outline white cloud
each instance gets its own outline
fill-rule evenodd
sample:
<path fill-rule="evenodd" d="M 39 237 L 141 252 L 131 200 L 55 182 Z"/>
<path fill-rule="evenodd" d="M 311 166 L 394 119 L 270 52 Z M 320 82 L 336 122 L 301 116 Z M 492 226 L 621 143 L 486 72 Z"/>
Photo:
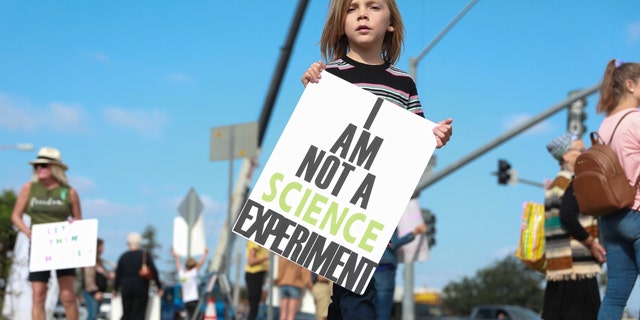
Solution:
<path fill-rule="evenodd" d="M 529 120 L 530 120 L 531 116 L 527 115 L 518 114 L 514 114 L 507 117 L 504 122 L 504 126 L 506 130 L 510 130 L 520 125 Z M 548 122 L 543 120 L 543 121 L 526 130 L 523 134 L 538 134 L 550 132 L 553 128 L 551 126 Z"/>
<path fill-rule="evenodd" d="M 219 219 L 223 220 L 227 218 L 227 202 L 222 202 L 212 198 L 206 195 L 198 195 L 203 205 L 203 209 L 202 213 L 208 217 L 222 217 Z M 185 193 L 186 194 L 174 197 L 167 202 L 166 205 L 171 208 L 175 208 L 176 215 L 179 214 L 177 210 L 181 203 L 183 202 L 187 195 L 186 191 Z"/>
<path fill-rule="evenodd" d="M 70 185 L 74 187 L 77 190 L 81 197 L 85 193 L 91 192 L 93 191 L 95 187 L 95 183 L 90 178 L 79 176 L 72 176 L 74 177 L 69 177 L 69 181 Z"/>
<path fill-rule="evenodd" d="M 494 251 L 493 256 L 498 259 L 502 259 L 507 256 L 514 255 L 516 251 L 517 248 L 514 246 L 510 246 L 506 247 L 503 247 L 498 249 Z"/>
<path fill-rule="evenodd" d="M 88 219 L 102 217 L 108 217 L 112 220 L 117 220 L 117 217 L 129 217 L 146 213 L 148 210 L 144 207 L 140 205 L 132 206 L 128 206 L 111 202 L 108 200 L 101 198 L 82 198 L 82 194 L 80 194 L 83 214 L 83 218 Z"/>
<path fill-rule="evenodd" d="M 225 214 L 223 215 L 226 219 L 227 213 L 227 202 L 221 202 L 214 199 L 209 196 L 204 195 L 206 196 L 201 196 L 201 199 L 203 203 L 204 208 L 203 210 L 206 214 L 210 214 L 214 216 L 218 215 Z"/>
<path fill-rule="evenodd" d="M 18 101 L 8 95 L 0 93 L 0 124 L 0 128 L 15 131 L 24 131 L 31 132 L 43 128 L 52 129 L 58 131 L 82 132 L 88 130 L 83 125 L 85 118 L 85 113 L 81 105 L 69 104 L 58 102 L 51 103 L 47 106 L 42 107 L 32 106 L 26 101 Z"/>
<path fill-rule="evenodd" d="M 103 111 L 103 115 L 108 122 L 116 126 L 132 130 L 148 137 L 154 138 L 158 138 L 162 137 L 163 129 L 169 121 L 168 116 L 163 112 L 159 110 L 127 110 L 115 107 L 108 107 Z"/>
<path fill-rule="evenodd" d="M 68 104 L 57 102 L 49 104 L 49 105 L 42 119 L 42 124 L 47 124 L 57 131 L 63 131 L 67 130 L 76 131 L 86 131 L 87 129 L 83 126 L 84 110 L 80 105 Z"/>
<path fill-rule="evenodd" d="M 636 22 L 628 25 L 628 39 L 629 43 L 633 44 L 640 40 L 640 22 Z"/>
<path fill-rule="evenodd" d="M 175 73 L 171 74 L 165 75 L 165 79 L 171 82 L 176 83 L 183 83 L 192 82 L 193 80 L 191 77 L 185 74 L 181 73 Z"/>
<path fill-rule="evenodd" d="M 91 59 L 97 62 L 104 63 L 110 63 L 110 59 L 108 55 L 102 52 L 95 52 L 91 54 Z"/>
<path fill-rule="evenodd" d="M 30 107 L 21 103 L 20 104 L 14 101 L 6 94 L 0 93 L 0 114 L 2 115 L 0 118 L 0 128 L 1 128 L 13 131 L 33 131 L 38 127 L 38 123 L 29 113 L 33 114 L 36 112 L 30 112 Z"/>

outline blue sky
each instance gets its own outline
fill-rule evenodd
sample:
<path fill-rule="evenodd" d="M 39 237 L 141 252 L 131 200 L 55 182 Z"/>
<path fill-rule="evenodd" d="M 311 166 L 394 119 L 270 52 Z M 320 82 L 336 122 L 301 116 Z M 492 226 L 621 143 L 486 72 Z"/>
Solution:
<path fill-rule="evenodd" d="M 17 190 L 29 177 L 28 161 L 35 157 L 38 147 L 51 146 L 61 149 L 71 183 L 80 193 L 84 217 L 99 219 L 99 235 L 106 240 L 105 258 L 115 261 L 125 249 L 125 235 L 151 224 L 157 228 L 169 268 L 172 225 L 178 206 L 192 186 L 203 200 L 208 244 L 213 252 L 226 214 L 229 162 L 209 162 L 209 130 L 213 127 L 258 121 L 297 1 L 246 1 L 136 2 L 78 2 L 42 1 L 37 4 L 14 1 L 0 2 L 0 117 L 0 144 L 33 143 L 36 151 L 0 150 L 0 188 Z M 609 58 L 640 61 L 640 3 L 634 0 L 542 1 L 479 1 L 420 62 L 417 72 L 418 90 L 428 118 L 436 122 L 450 116 L 454 119 L 454 135 L 446 147 L 436 151 L 437 171 L 472 152 L 520 122 L 565 99 L 569 91 L 598 84 Z M 429 261 L 416 263 L 416 286 L 438 288 L 469 275 L 514 252 L 518 241 L 522 201 L 542 201 L 542 189 L 528 185 L 500 186 L 493 175 L 499 158 L 507 159 L 523 178 L 540 182 L 553 177 L 559 168 L 544 147 L 550 140 L 566 131 L 566 112 L 562 111 L 468 164 L 421 192 L 420 204 L 437 214 L 437 242 Z M 264 164 L 303 90 L 299 79 L 310 63 L 320 59 L 318 41 L 327 9 L 327 1 L 310 1 L 267 130 L 260 162 Z M 420 1 L 399 0 L 406 30 L 405 47 L 398 65 L 407 71 L 410 57 L 416 57 L 467 4 L 468 0 Z M 596 130 L 603 116 L 594 113 L 597 95 L 590 96 L 586 109 L 588 130 Z M 242 162 L 238 159 L 233 167 L 239 169 Z M 630 303 L 637 310 L 637 300 Z"/>

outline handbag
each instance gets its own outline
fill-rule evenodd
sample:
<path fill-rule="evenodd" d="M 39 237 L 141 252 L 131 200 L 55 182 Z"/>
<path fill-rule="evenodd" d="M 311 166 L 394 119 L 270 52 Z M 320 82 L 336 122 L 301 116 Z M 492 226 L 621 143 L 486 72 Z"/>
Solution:
<path fill-rule="evenodd" d="M 521 230 L 519 242 L 516 253 L 516 257 L 524 263 L 528 268 L 545 273 L 546 268 L 545 249 L 545 236 L 544 232 L 545 216 L 545 209 L 543 204 L 532 202 L 525 202 L 523 206 Z"/>
<path fill-rule="evenodd" d="M 147 280 L 151 280 L 154 279 L 154 275 L 152 270 L 148 266 L 146 262 L 146 252 L 144 251 L 141 253 L 143 254 L 142 259 L 142 265 L 138 273 L 140 277 Z"/>

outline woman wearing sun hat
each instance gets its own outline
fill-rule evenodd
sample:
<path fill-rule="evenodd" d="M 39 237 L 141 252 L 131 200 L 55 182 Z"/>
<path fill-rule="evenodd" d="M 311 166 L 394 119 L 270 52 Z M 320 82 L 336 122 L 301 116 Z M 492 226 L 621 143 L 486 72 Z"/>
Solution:
<path fill-rule="evenodd" d="M 68 168 L 62 161 L 60 151 L 50 147 L 44 147 L 39 150 L 37 158 L 29 163 L 33 168 L 32 179 L 23 185 L 17 198 L 12 214 L 12 223 L 31 240 L 31 228 L 24 223 L 23 216 L 26 212 L 31 217 L 31 225 L 82 219 L 79 196 L 75 189 L 69 186 L 65 173 Z M 51 271 L 29 272 L 29 280 L 32 285 L 32 320 L 44 320 L 46 316 L 45 309 L 45 302 L 47 294 L 47 286 Z M 60 299 L 64 306 L 67 319 L 78 319 L 78 308 L 74 291 L 75 269 L 56 270 L 57 277 L 60 289 Z"/>

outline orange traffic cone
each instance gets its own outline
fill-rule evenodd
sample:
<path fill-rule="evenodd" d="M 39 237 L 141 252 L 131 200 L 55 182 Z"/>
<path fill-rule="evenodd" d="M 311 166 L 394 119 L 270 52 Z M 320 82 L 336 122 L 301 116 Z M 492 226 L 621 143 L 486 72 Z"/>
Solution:
<path fill-rule="evenodd" d="M 206 307 L 204 318 L 204 320 L 216 320 L 218 319 L 216 311 L 215 301 L 213 297 L 209 297 Z"/>

